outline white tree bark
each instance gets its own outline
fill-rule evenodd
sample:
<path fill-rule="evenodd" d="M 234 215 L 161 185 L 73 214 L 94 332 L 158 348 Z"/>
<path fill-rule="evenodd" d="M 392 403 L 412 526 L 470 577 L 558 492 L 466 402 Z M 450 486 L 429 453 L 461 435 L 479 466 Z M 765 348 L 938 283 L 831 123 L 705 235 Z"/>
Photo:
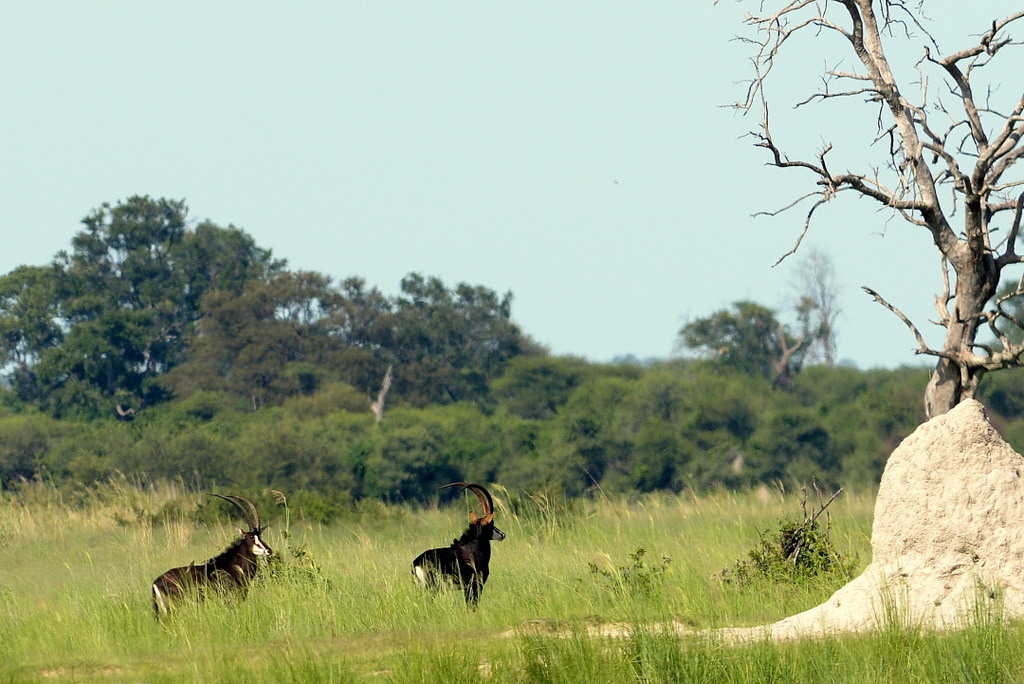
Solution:
<path fill-rule="evenodd" d="M 384 377 L 381 388 L 375 401 L 371 401 L 371 409 L 376 418 L 378 424 L 384 420 L 386 399 L 392 383 L 393 375 L 393 365 L 389 365 Z"/>

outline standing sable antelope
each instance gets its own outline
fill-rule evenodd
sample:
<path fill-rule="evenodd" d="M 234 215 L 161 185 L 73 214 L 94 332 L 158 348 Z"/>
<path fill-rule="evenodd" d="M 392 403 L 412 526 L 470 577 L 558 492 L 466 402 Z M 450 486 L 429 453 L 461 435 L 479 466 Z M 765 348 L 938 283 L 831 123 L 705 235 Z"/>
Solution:
<path fill-rule="evenodd" d="M 506 535 L 493 524 L 493 501 L 488 491 L 480 485 L 461 482 L 446 484 L 439 489 L 456 486 L 473 491 L 480 500 L 483 514 L 480 518 L 474 513 L 470 512 L 470 525 L 459 539 L 455 539 L 449 547 L 430 549 L 419 555 L 412 563 L 412 572 L 417 581 L 427 590 L 435 593 L 447 586 L 462 586 L 467 606 L 476 607 L 481 593 L 489 574 L 490 542 L 503 540 Z"/>
<path fill-rule="evenodd" d="M 154 604 L 157 615 L 168 613 L 176 601 L 184 594 L 193 592 L 199 597 L 210 589 L 219 590 L 245 589 L 257 572 L 257 557 L 272 555 L 272 550 L 262 540 L 260 535 L 265 528 L 261 527 L 257 509 L 251 501 L 242 497 L 210 493 L 229 502 L 238 508 L 249 527 L 248 532 L 239 531 L 241 537 L 221 554 L 199 565 L 194 562 L 186 566 L 171 569 L 159 576 L 153 583 L 152 588 Z"/>

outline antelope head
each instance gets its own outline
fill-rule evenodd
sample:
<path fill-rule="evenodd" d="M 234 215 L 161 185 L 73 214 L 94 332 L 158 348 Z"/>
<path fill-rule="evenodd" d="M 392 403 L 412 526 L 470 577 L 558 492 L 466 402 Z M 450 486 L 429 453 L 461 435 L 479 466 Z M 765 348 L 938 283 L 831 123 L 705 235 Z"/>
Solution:
<path fill-rule="evenodd" d="M 231 495 L 223 495 L 210 492 L 210 494 L 233 504 L 241 513 L 249 528 L 247 532 L 239 529 L 240 534 L 250 545 L 254 556 L 272 556 L 272 550 L 262 540 L 260 535 L 266 528 L 261 526 L 258 512 L 255 505 L 247 498 Z"/>
<path fill-rule="evenodd" d="M 477 496 L 481 503 L 482 515 L 478 517 L 475 512 L 470 512 L 470 524 L 482 528 L 490 525 L 493 530 L 490 540 L 499 541 L 504 539 L 506 535 L 493 524 L 494 511 L 492 498 L 487 489 L 480 485 L 476 484 L 461 482 L 455 482 L 443 486 L 439 488 L 460 487 L 460 491 L 469 489 Z"/>

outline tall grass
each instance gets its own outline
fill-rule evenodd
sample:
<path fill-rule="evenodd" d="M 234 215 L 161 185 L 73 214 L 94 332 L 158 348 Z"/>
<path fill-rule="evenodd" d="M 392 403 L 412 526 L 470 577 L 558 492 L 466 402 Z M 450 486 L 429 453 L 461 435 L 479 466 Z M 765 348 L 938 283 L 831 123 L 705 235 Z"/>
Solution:
<path fill-rule="evenodd" d="M 409 577 L 409 561 L 427 547 L 445 545 L 464 528 L 474 498 L 439 509 L 376 505 L 327 528 L 279 516 L 264 537 L 281 558 L 243 597 L 218 598 L 182 606 L 170 619 L 155 620 L 148 586 L 163 569 L 214 556 L 237 536 L 233 521 L 203 514 L 204 498 L 178 483 L 141 483 L 118 480 L 70 494 L 40 483 L 0 497 L 0 681 L 293 682 L 705 682 L 1022 681 L 1024 672 L 1024 629 L 992 615 L 968 616 L 961 631 L 923 635 L 895 620 L 879 633 L 798 643 L 728 645 L 705 634 L 680 638 L 658 628 L 669 621 L 700 628 L 764 624 L 816 605 L 837 588 L 835 580 L 797 585 L 728 585 L 711 578 L 755 546 L 759 534 L 796 510 L 796 497 L 770 491 L 569 502 L 521 496 L 494 487 L 498 524 L 509 537 L 493 546 L 492 573 L 478 610 L 468 612 L 458 591 L 432 598 L 420 592 Z M 869 563 L 871 496 L 843 496 L 831 506 L 835 542 Z M 632 625 L 633 636 L 614 640 L 590 636 L 588 625 L 611 622 Z M 650 582 L 619 573 L 642 548 Z"/>

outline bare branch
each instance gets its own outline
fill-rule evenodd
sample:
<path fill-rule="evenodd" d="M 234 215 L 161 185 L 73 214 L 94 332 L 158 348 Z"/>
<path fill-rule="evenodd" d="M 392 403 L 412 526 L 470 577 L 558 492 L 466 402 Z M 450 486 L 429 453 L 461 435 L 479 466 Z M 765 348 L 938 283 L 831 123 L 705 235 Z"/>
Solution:
<path fill-rule="evenodd" d="M 1024 323 L 1002 306 L 1008 301 L 1024 294 L 1022 287 L 1024 283 L 1024 275 L 1019 282 L 1015 290 L 997 298 L 994 309 L 986 314 L 987 324 L 992 335 L 998 340 L 1004 351 L 1015 348 L 1013 344 L 997 325 L 1001 321 L 1008 321 L 1019 329 L 1024 331 Z M 984 349 L 989 356 L 996 354 L 991 348 L 984 345 L 975 345 Z M 1016 356 L 1020 355 L 1019 351 Z"/>
<path fill-rule="evenodd" d="M 984 49 L 980 45 L 942 60 L 935 60 L 930 57 L 930 52 L 926 51 L 926 58 L 945 69 L 953 79 L 959 90 L 957 94 L 961 99 L 971 131 L 972 137 L 979 146 L 979 152 L 984 152 L 988 147 L 988 141 L 975 104 L 973 92 L 968 78 L 958 66 L 958 62 L 968 55 L 973 56 Z"/>
<path fill-rule="evenodd" d="M 1021 258 L 1016 255 L 1015 249 L 1016 243 L 1019 233 L 1022 215 L 1024 212 L 1024 192 L 1017 199 L 1015 212 L 1013 221 L 1009 235 L 1007 239 L 1005 252 L 997 258 L 997 265 L 1001 267 L 1013 263 L 1017 263 L 1021 262 Z"/>
<path fill-rule="evenodd" d="M 820 195 L 820 192 L 812 192 L 804 195 L 791 202 L 785 206 L 777 210 L 771 211 L 763 211 L 755 212 L 751 217 L 764 216 L 775 216 L 784 212 L 792 208 L 806 199 L 810 197 Z"/>
<path fill-rule="evenodd" d="M 811 219 L 816 209 L 827 202 L 828 198 L 824 197 L 813 204 L 806 217 L 803 228 L 792 248 L 784 254 L 773 264 L 773 268 L 779 264 L 797 251 L 803 239 L 808 232 Z"/>
<path fill-rule="evenodd" d="M 914 352 L 917 354 L 925 354 L 943 357 L 948 357 L 948 354 L 930 349 L 926 343 L 921 333 L 909 318 L 898 309 L 889 303 L 874 290 L 866 286 L 862 286 L 862 289 L 870 295 L 879 303 L 893 313 L 904 322 L 914 335 L 920 347 Z"/>
<path fill-rule="evenodd" d="M 816 520 L 838 496 L 843 490 L 841 486 L 837 491 L 835 491 L 829 499 L 822 505 L 820 502 L 820 492 L 819 495 L 819 509 L 808 521 L 812 526 Z M 815 487 L 817 491 L 816 482 Z"/>
<path fill-rule="evenodd" d="M 811 95 L 804 100 L 796 103 L 795 108 L 802 107 L 818 100 L 832 99 L 837 98 L 849 97 L 867 94 L 877 94 L 877 91 L 872 88 L 865 88 L 861 89 L 838 92 L 820 92 Z"/>
<path fill-rule="evenodd" d="M 780 358 L 774 362 L 772 386 L 775 388 L 787 384 L 790 380 L 792 357 L 803 345 L 807 338 L 808 333 L 805 329 L 798 340 L 790 347 L 787 342 L 786 326 L 780 323 L 778 327 L 778 341 L 780 354 Z"/>
<path fill-rule="evenodd" d="M 986 185 L 991 186 L 998 183 L 1003 174 L 1017 161 L 1024 155 L 1024 148 L 1018 147 L 1024 135 L 1024 95 L 1022 95 L 1012 115 L 1008 116 L 1003 128 L 997 136 L 990 149 L 990 153 L 985 161 L 989 169 Z"/>
<path fill-rule="evenodd" d="M 813 26 L 837 31 L 843 35 L 848 35 L 842 28 L 825 19 L 821 12 L 790 25 L 790 16 L 809 6 L 816 6 L 819 0 L 793 0 L 776 13 L 765 16 L 757 16 L 749 13 L 745 20 L 747 24 L 754 26 L 762 36 L 761 40 L 746 40 L 758 46 L 757 52 L 752 61 L 755 68 L 755 78 L 751 81 L 745 101 L 736 103 L 735 107 L 743 111 L 751 110 L 759 95 L 763 97 L 762 89 L 764 82 L 774 65 L 774 61 L 780 50 L 792 35 L 806 27 Z"/>
<path fill-rule="evenodd" d="M 999 211 L 1014 210 L 1016 206 L 1016 201 L 1010 200 L 1008 201 L 989 203 L 988 206 L 989 210 L 995 212 Z M 991 188 L 991 193 L 1002 193 L 1007 190 L 1019 187 L 1024 186 L 1024 180 L 1020 180 L 1012 182 L 998 185 Z"/>

